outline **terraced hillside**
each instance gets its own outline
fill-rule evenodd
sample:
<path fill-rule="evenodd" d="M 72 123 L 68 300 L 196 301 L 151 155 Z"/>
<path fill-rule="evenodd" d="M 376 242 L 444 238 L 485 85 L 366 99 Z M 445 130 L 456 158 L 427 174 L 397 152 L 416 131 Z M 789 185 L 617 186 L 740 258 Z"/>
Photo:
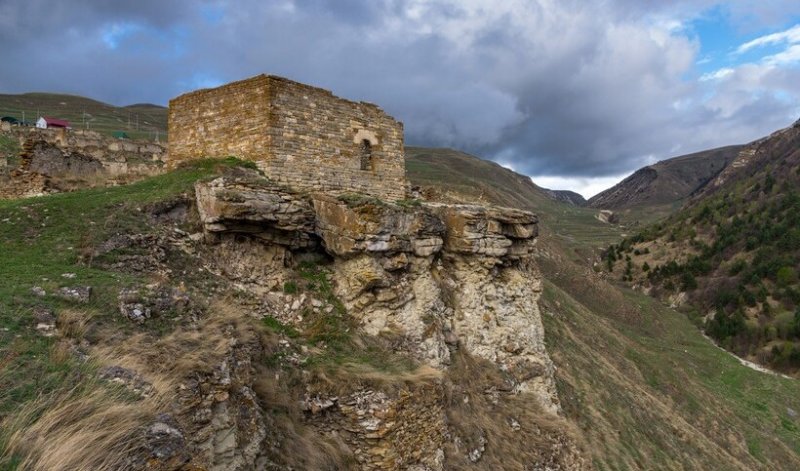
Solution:
<path fill-rule="evenodd" d="M 138 104 L 122 107 L 118 107 L 80 96 L 48 93 L 26 93 L 16 95 L 0 94 L 0 116 L 7 116 L 33 123 L 41 116 L 47 116 L 68 120 L 74 128 L 89 129 L 108 135 L 118 132 L 123 132 L 133 139 L 166 140 L 167 122 L 167 108 L 151 104 Z"/>

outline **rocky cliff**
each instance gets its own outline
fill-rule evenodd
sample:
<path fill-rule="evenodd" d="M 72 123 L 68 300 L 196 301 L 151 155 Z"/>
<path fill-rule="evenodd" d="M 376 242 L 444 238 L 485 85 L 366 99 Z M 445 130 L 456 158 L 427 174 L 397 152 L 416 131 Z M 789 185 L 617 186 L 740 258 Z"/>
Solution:
<path fill-rule="evenodd" d="M 493 470 L 504 459 L 534 469 L 582 469 L 587 466 L 562 419 L 554 379 L 554 367 L 546 351 L 539 304 L 541 278 L 531 258 L 537 235 L 537 216 L 517 209 L 411 202 L 400 206 L 357 195 L 332 196 L 296 194 L 251 171 L 235 170 L 217 179 L 196 184 L 196 204 L 205 235 L 202 251 L 208 254 L 209 270 L 221 274 L 260 300 L 260 313 L 293 331 L 306 332 L 337 316 L 369 341 L 388 342 L 394 352 L 419 365 L 415 371 L 364 389 L 362 376 L 332 390 L 309 383 L 301 400 L 309 427 L 320 434 L 340 437 L 345 454 L 355 461 L 352 467 L 362 469 L 458 469 L 467 464 Z M 226 469 L 246 469 L 268 459 L 268 450 L 248 455 L 237 448 L 237 465 Z M 526 437 L 544 445 L 527 451 L 513 445 L 513 456 L 498 456 L 509 446 L 502 437 Z M 293 267 L 304 267 L 317 291 L 296 294 Z M 304 348 L 290 337 L 282 340 L 288 353 L 281 360 L 296 363 Z M 265 437 L 237 429 L 232 435 L 248 437 L 242 444 Z M 490 387 L 476 378 L 468 379 L 475 374 L 489 375 L 497 381 Z M 249 415 L 266 426 L 265 412 L 258 410 Z M 229 463 L 210 453 L 204 461 Z M 324 269 L 319 268 L 319 257 L 325 257 Z M 337 339 L 325 337 L 330 347 Z"/>

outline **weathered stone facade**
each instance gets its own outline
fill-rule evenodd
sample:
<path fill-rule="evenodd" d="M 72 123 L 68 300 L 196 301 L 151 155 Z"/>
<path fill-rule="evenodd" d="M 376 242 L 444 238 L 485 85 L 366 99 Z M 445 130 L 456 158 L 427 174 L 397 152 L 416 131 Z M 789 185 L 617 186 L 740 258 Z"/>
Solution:
<path fill-rule="evenodd" d="M 357 192 L 389 200 L 405 198 L 406 188 L 402 125 L 375 105 L 338 98 L 329 91 L 273 76 L 260 75 L 212 89 L 199 90 L 174 98 L 169 105 L 169 160 L 172 165 L 196 158 L 233 156 L 253 161 L 270 179 L 301 190 L 332 192 Z"/>
<path fill-rule="evenodd" d="M 35 196 L 53 192 L 68 191 L 92 186 L 124 183 L 163 172 L 163 159 L 166 149 L 163 145 L 147 141 L 120 140 L 86 130 L 43 129 L 27 127 L 13 127 L 2 135 L 17 141 L 20 150 L 13 166 L 8 164 L 6 156 L 0 156 L 0 199 L 10 199 Z"/>

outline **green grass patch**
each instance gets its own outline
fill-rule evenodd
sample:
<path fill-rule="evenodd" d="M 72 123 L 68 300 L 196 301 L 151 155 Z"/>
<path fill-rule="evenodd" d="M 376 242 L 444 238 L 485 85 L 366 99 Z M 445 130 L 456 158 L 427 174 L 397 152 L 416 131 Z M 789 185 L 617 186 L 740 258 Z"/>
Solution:
<path fill-rule="evenodd" d="M 145 281 L 136 276 L 102 269 L 91 256 L 94 247 L 116 234 L 125 233 L 138 234 L 149 231 L 148 216 L 143 209 L 146 205 L 192 192 L 195 181 L 214 176 L 224 168 L 242 164 L 236 159 L 198 161 L 169 173 L 125 186 L 102 188 L 16 200 L 0 200 L 0 253 L 4 254 L 0 268 L 0 389 L 0 417 L 39 395 L 56 389 L 71 377 L 77 366 L 72 361 L 52 361 L 51 354 L 55 340 L 41 336 L 35 330 L 33 310 L 36 306 L 49 307 L 59 317 L 66 312 L 77 312 L 96 323 L 105 323 L 125 333 L 140 329 L 118 315 L 117 298 L 120 288 L 136 285 Z M 56 295 L 60 287 L 92 286 L 92 296 L 87 304 L 62 299 Z M 147 327 L 157 334 L 167 331 L 173 326 L 165 316 L 148 323 Z M 41 297 L 31 292 L 34 286 L 44 289 L 47 296 Z M 93 332 L 89 329 L 85 334 L 91 337 Z M 75 278 L 65 278 L 66 273 Z"/>
<path fill-rule="evenodd" d="M 297 330 L 290 326 L 284 324 L 279 321 L 271 316 L 267 316 L 262 319 L 262 323 L 267 327 L 273 331 L 277 333 L 282 334 L 290 338 L 297 338 L 301 335 Z"/>
<path fill-rule="evenodd" d="M 386 206 L 386 203 L 380 199 L 372 196 L 350 192 L 341 194 L 337 198 L 338 200 L 343 202 L 352 208 L 370 205 L 381 207 Z"/>

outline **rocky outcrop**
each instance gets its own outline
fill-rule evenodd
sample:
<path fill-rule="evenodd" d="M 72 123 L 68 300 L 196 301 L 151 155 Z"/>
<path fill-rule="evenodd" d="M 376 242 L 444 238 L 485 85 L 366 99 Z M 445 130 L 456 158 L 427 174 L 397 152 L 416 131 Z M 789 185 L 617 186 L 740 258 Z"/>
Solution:
<path fill-rule="evenodd" d="M 314 198 L 313 203 L 316 219 L 316 233 L 322 240 L 327 251 L 339 257 L 349 258 L 362 253 L 387 254 L 407 253 L 414 256 L 425 257 L 440 251 L 442 247 L 445 228 L 443 222 L 429 211 L 413 211 L 368 200 L 352 204 L 340 199 L 319 195 Z"/>
<path fill-rule="evenodd" d="M 252 387 L 256 379 L 252 360 L 260 355 L 261 347 L 254 339 L 239 340 L 228 325 L 220 335 L 215 333 L 214 339 L 224 339 L 213 352 L 208 352 L 203 364 L 197 366 L 197 370 L 179 384 L 172 401 L 171 411 L 159 414 L 143 431 L 139 449 L 131 455 L 129 469 L 159 471 L 192 469 L 214 471 L 241 471 L 264 468 L 264 442 L 267 438 L 269 421 Z M 136 373 L 119 367 L 111 367 L 101 371 L 100 378 L 120 383 L 140 395 L 154 394 L 153 387 Z M 197 342 L 197 339 L 181 338 L 183 342 Z"/>
<path fill-rule="evenodd" d="M 307 415 L 316 422 L 315 427 L 324 434 L 334 435 L 344 430 L 348 432 L 345 441 L 362 469 L 378 470 L 409 469 L 420 471 L 444 469 L 445 455 L 443 449 L 447 434 L 444 409 L 442 387 L 439 382 L 424 384 L 392 394 L 369 389 L 356 391 L 346 397 L 324 398 L 311 398 L 308 402 Z"/>
<path fill-rule="evenodd" d="M 610 210 L 600 210 L 595 216 L 598 220 L 604 223 L 609 224 L 615 224 L 619 222 L 619 218 L 617 214 Z"/>
<path fill-rule="evenodd" d="M 207 232 L 219 237 L 231 233 L 248 234 L 291 251 L 320 245 L 333 259 L 333 287 L 347 310 L 367 333 L 400 335 L 403 349 L 434 368 L 447 368 L 453 351 L 461 347 L 470 354 L 493 362 L 508 373 L 513 391 L 533 393 L 543 408 L 555 414 L 559 409 L 553 376 L 553 367 L 544 346 L 544 334 L 537 302 L 541 289 L 540 275 L 530 259 L 537 235 L 537 216 L 522 210 L 466 205 L 421 204 L 405 206 L 388 204 L 376 200 L 313 195 L 306 200 L 252 172 L 241 172 L 198 184 L 196 190 L 201 219 Z"/>
<path fill-rule="evenodd" d="M 314 245 L 314 214 L 308 200 L 268 183 L 266 179 L 252 172 L 236 171 L 226 177 L 196 186 L 198 209 L 206 231 L 211 234 L 232 233 L 245 233 L 266 241 L 293 249 L 306 248 Z"/>
<path fill-rule="evenodd" d="M 64 152 L 56 146 L 43 140 L 33 142 L 31 149 L 31 157 L 26 169 L 32 172 L 50 177 L 88 177 L 103 172 L 103 164 L 98 160 L 92 157 L 75 152 L 69 153 Z"/>

